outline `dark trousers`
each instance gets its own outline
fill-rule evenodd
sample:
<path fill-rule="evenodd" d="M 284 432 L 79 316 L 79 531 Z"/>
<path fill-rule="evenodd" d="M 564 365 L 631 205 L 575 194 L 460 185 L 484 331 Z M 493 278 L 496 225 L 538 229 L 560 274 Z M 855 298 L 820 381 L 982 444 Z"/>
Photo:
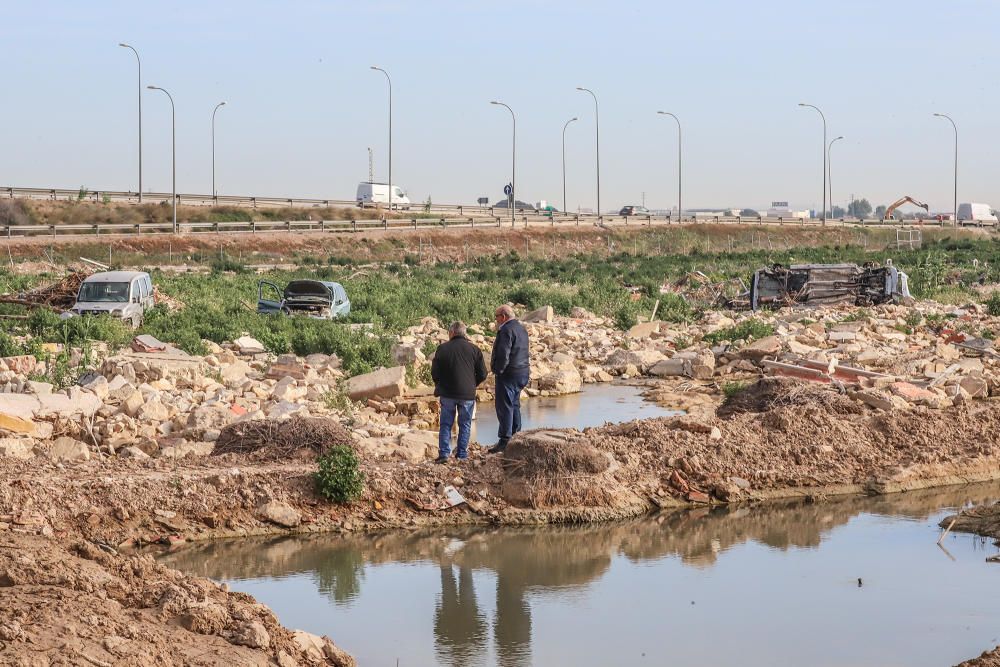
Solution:
<path fill-rule="evenodd" d="M 522 373 L 504 374 L 496 378 L 495 405 L 499 424 L 498 429 L 498 436 L 501 443 L 505 442 L 521 430 L 520 397 L 521 392 L 527 385 L 529 381 L 529 372 L 520 372 Z"/>

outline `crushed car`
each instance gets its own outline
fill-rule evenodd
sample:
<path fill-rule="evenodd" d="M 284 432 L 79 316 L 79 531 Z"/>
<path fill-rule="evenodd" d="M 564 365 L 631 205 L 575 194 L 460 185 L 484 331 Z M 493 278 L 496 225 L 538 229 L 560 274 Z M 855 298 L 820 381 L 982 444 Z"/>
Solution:
<path fill-rule="evenodd" d="M 282 290 L 274 283 L 262 280 L 258 284 L 258 293 L 257 312 L 261 314 L 283 314 L 287 316 L 299 315 L 317 319 L 333 319 L 345 317 L 350 313 L 350 301 L 343 286 L 335 282 L 302 279 L 290 281 Z"/>
<path fill-rule="evenodd" d="M 866 306 L 898 301 L 910 297 L 907 274 L 895 267 L 889 261 L 884 267 L 872 262 L 860 266 L 853 264 L 804 264 L 785 266 L 778 264 L 757 270 L 753 275 L 749 290 L 729 302 L 731 307 L 747 307 L 755 311 L 762 308 L 776 308 L 793 305 L 830 305 L 843 304 Z"/>

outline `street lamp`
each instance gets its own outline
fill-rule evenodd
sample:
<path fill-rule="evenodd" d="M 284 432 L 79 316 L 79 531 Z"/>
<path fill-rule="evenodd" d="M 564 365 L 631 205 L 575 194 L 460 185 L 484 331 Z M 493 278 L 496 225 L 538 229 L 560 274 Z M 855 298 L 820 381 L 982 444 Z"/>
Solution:
<path fill-rule="evenodd" d="M 957 127 L 952 118 L 946 114 L 938 113 L 932 114 L 937 117 L 941 117 L 947 119 L 953 126 L 955 136 L 954 167 L 954 199 L 953 224 L 957 226 L 958 222 L 957 211 L 957 180 L 958 172 L 957 168 L 958 164 L 958 140 Z"/>
<path fill-rule="evenodd" d="M 173 233 L 177 234 L 177 205 L 176 182 L 176 135 L 175 110 L 174 101 L 168 91 L 158 86 L 148 85 L 147 89 L 159 90 L 165 93 L 170 101 L 172 117 L 172 172 L 173 226 Z"/>
<path fill-rule="evenodd" d="M 141 92 L 142 88 L 141 83 L 141 61 L 138 53 L 136 49 L 127 43 L 119 43 L 119 46 L 132 50 L 137 59 L 138 69 L 138 164 L 138 195 L 139 203 L 142 203 L 142 137 Z"/>
<path fill-rule="evenodd" d="M 815 109 L 821 116 L 823 123 L 822 162 L 823 168 L 823 205 L 822 222 L 825 226 L 826 218 L 826 194 L 827 196 L 826 179 L 827 174 L 826 167 L 826 153 L 827 143 L 826 139 L 827 133 L 825 116 L 817 106 L 811 104 L 799 103 L 799 107 L 809 107 Z"/>
<path fill-rule="evenodd" d="M 512 173 L 510 203 L 511 223 L 514 226 L 514 210 L 516 202 L 516 117 L 512 109 L 505 103 L 498 101 L 491 101 L 491 104 L 505 107 L 511 113 L 512 119 Z"/>
<path fill-rule="evenodd" d="M 596 132 L 595 136 L 596 146 L 597 185 L 597 211 L 598 219 L 601 220 L 600 191 L 600 171 L 599 142 L 599 109 L 596 95 L 592 90 L 582 87 L 577 87 L 578 91 L 589 93 L 593 97 L 595 105 L 595 126 Z"/>
<path fill-rule="evenodd" d="M 678 130 L 678 220 L 682 220 L 682 204 L 681 195 L 682 191 L 681 186 L 681 169 L 682 165 L 681 160 L 681 125 L 676 115 L 672 113 L 663 111 L 659 111 L 656 113 L 663 115 L 673 117 L 677 124 Z"/>
<path fill-rule="evenodd" d="M 392 200 L 394 195 L 392 180 L 392 92 L 391 79 L 387 71 L 377 66 L 371 66 L 370 69 L 382 72 L 386 76 L 389 90 L 389 96 L 388 100 L 389 104 L 388 129 L 389 134 L 388 145 L 388 162 L 389 210 L 391 211 L 393 207 Z"/>
<path fill-rule="evenodd" d="M 563 201 L 564 205 L 563 210 L 564 213 L 568 212 L 566 194 L 566 170 L 565 147 L 565 142 L 566 130 L 569 124 L 579 119 L 577 117 L 573 117 L 564 124 L 562 135 L 562 160 L 563 194 Z"/>
<path fill-rule="evenodd" d="M 217 200 L 217 195 L 215 175 L 215 119 L 217 110 L 228 103 L 224 101 L 216 105 L 213 111 L 212 118 L 212 186 L 213 198 Z"/>
<path fill-rule="evenodd" d="M 831 140 L 827 148 L 827 170 L 829 175 L 828 182 L 830 201 L 830 206 L 831 216 L 833 216 L 834 200 L 832 190 L 832 163 L 830 159 L 830 152 L 835 142 L 844 138 L 843 136 L 839 136 Z"/>

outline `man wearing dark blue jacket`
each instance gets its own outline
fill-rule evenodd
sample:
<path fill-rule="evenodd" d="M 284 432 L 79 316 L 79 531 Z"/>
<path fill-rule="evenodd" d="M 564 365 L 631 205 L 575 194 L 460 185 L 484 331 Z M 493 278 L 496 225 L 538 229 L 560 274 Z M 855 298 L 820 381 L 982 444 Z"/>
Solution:
<path fill-rule="evenodd" d="M 506 304 L 495 310 L 495 320 L 498 328 L 491 355 L 491 369 L 495 377 L 495 405 L 499 424 L 498 431 L 499 442 L 488 451 L 491 453 L 503 453 L 511 437 L 521 430 L 520 395 L 529 382 L 530 376 L 529 344 L 527 332 L 523 326 L 515 317 L 513 309 Z"/>

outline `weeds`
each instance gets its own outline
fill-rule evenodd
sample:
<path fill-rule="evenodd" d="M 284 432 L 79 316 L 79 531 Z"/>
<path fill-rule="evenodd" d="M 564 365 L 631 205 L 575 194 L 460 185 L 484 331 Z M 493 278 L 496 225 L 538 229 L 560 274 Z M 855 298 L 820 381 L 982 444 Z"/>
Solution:
<path fill-rule="evenodd" d="M 339 444 L 331 447 L 318 459 L 318 469 L 314 476 L 317 492 L 326 499 L 341 504 L 350 502 L 359 498 L 363 490 L 364 476 L 359 467 L 359 462 L 356 452 L 348 445 Z"/>
<path fill-rule="evenodd" d="M 721 329 L 704 335 L 702 340 L 712 345 L 716 345 L 724 341 L 731 341 L 744 340 L 748 342 L 775 334 L 773 326 L 755 318 L 750 318 L 732 327 Z"/>

